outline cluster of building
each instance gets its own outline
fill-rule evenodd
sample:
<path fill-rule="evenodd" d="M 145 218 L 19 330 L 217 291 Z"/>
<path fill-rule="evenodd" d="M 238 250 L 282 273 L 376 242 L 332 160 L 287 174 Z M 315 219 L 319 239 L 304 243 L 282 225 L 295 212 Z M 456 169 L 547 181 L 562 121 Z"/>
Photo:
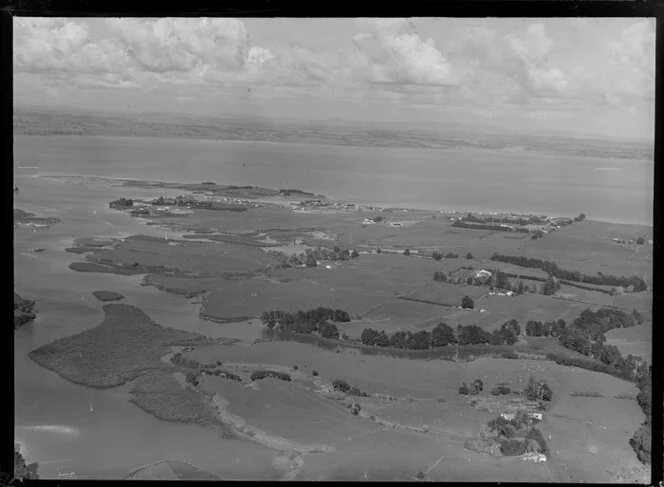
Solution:
<path fill-rule="evenodd" d="M 528 215 L 497 215 L 485 216 L 483 215 L 477 216 L 469 214 L 467 216 L 458 218 L 451 217 L 450 220 L 454 221 L 453 225 L 458 227 L 482 229 L 499 230 L 509 232 L 532 233 L 550 233 L 572 223 L 575 219 L 567 217 L 549 217 L 545 215 L 536 216 Z"/>

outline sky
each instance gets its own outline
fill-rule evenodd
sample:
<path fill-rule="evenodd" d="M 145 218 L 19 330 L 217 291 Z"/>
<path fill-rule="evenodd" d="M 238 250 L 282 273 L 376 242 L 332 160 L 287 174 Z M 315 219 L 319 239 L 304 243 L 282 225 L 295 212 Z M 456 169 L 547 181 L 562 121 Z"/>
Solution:
<path fill-rule="evenodd" d="M 14 18 L 14 98 L 16 107 L 72 108 L 94 112 L 165 113 L 211 116 L 258 116 L 287 120 L 389 121 L 395 123 L 457 123 L 464 126 L 487 125 L 544 135 L 558 131 L 613 138 L 654 138 L 655 19 L 632 18 L 502 19 L 413 18 L 409 19 L 282 19 L 186 18 L 135 19 L 129 18 L 64 19 L 66 18 Z"/>

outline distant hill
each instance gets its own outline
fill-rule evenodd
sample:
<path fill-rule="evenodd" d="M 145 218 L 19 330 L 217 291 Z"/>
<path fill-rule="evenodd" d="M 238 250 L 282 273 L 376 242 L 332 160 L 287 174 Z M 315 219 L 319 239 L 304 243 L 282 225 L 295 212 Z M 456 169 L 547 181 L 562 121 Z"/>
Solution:
<path fill-rule="evenodd" d="M 420 148 L 460 148 L 547 153 L 559 155 L 616 159 L 653 159 L 654 143 L 610 140 L 586 139 L 550 135 L 542 136 L 524 134 L 489 126 L 473 126 L 450 122 L 422 124 L 418 123 L 400 124 L 393 122 L 350 122 L 335 118 L 322 121 L 291 121 L 254 117 L 214 117 L 161 113 L 129 114 L 97 114 L 81 112 L 22 108 L 14 112 L 14 133 L 28 135 L 78 135 L 193 138 L 225 140 L 247 140 L 357 146 Z"/>

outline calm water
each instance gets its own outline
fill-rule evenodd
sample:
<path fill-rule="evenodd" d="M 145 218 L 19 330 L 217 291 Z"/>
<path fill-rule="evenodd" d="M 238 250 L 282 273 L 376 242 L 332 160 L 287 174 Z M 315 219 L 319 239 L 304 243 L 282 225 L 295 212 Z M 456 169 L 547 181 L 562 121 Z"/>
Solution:
<path fill-rule="evenodd" d="M 79 136 L 19 136 L 15 137 L 15 152 L 22 166 L 38 166 L 41 173 L 75 174 L 197 182 L 212 180 L 221 184 L 244 184 L 285 188 L 297 188 L 355 202 L 412 207 L 469 210 L 518 211 L 572 216 L 584 212 L 589 219 L 652 225 L 653 189 L 653 161 L 578 158 L 479 150 L 369 148 L 285 143 L 173 139 Z"/>
<path fill-rule="evenodd" d="M 26 355 L 31 350 L 58 338 L 83 331 L 99 324 L 103 318 L 102 304 L 91 295 L 91 290 L 102 289 L 120 292 L 126 296 L 125 302 L 139 306 L 156 321 L 167 326 L 194 331 L 213 336 L 240 334 L 239 338 L 252 340 L 261 334 L 259 330 L 238 330 L 199 320 L 198 306 L 183 298 L 138 285 L 143 277 L 77 273 L 67 268 L 70 262 L 84 257 L 62 251 L 78 236 L 120 236 L 135 233 L 159 235 L 159 229 L 141 224 L 138 220 L 107 208 L 108 199 L 131 195 L 137 192 L 95 184 L 66 183 L 22 174 L 35 171 L 21 170 L 14 178 L 21 191 L 15 195 L 16 206 L 40 214 L 58 217 L 63 221 L 46 229 L 17 228 L 14 232 L 15 288 L 23 296 L 37 300 L 38 318 L 15 331 L 15 437 L 28 461 L 38 461 L 40 474 L 43 478 L 58 478 L 59 473 L 75 472 L 78 477 L 120 478 L 133 468 L 163 459 L 188 461 L 224 478 L 276 478 L 280 473 L 270 468 L 272 453 L 264 448 L 249 442 L 221 440 L 213 431 L 196 426 L 163 422 L 147 414 L 129 402 L 128 386 L 105 390 L 93 389 L 73 384 L 32 362 Z M 43 253 L 31 252 L 36 247 L 45 248 Z"/>
<path fill-rule="evenodd" d="M 194 426 L 158 421 L 128 402 L 127 387 L 100 391 L 72 384 L 31 362 L 25 354 L 49 341 L 94 327 L 103 319 L 102 306 L 89 292 L 98 288 L 123 293 L 128 304 L 136 304 L 160 324 L 217 336 L 234 336 L 249 341 L 260 336 L 260 330 L 254 327 L 208 323 L 198 319 L 198 306 L 185 299 L 139 285 L 141 277 L 75 273 L 66 266 L 83 256 L 63 252 L 77 236 L 120 236 L 137 233 L 162 235 L 162 231 L 106 207 L 109 200 L 121 197 L 151 197 L 156 193 L 146 190 L 111 188 L 103 184 L 62 182 L 41 176 L 69 174 L 190 182 L 212 180 L 219 183 L 298 188 L 356 202 L 427 208 L 470 210 L 482 209 L 528 211 L 570 215 L 585 212 L 589 218 L 650 224 L 652 217 L 652 162 L 561 158 L 518 154 L 440 150 L 366 148 L 310 145 L 143 138 L 15 136 L 15 152 L 21 167 L 15 170 L 15 183 L 22 191 L 14 195 L 17 207 L 63 220 L 47 229 L 14 229 L 15 288 L 21 295 L 38 301 L 38 320 L 15 331 L 15 435 L 29 461 L 40 461 L 40 473 L 46 478 L 73 471 L 80 476 L 119 477 L 138 466 L 166 458 L 188 461 L 222 477 L 275 476 L 269 466 L 257 471 L 257 459 L 267 457 L 264 449 L 248 442 L 219 440 L 213 432 Z M 36 247 L 47 249 L 41 253 L 31 252 Z"/>

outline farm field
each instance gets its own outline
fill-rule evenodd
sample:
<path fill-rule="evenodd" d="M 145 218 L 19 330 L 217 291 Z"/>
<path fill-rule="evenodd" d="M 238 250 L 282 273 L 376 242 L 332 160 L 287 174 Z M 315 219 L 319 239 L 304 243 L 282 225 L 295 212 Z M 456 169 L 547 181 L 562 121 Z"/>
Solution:
<path fill-rule="evenodd" d="M 635 327 L 610 330 L 606 335 L 608 344 L 616 346 L 624 356 L 631 354 L 641 357 L 649 363 L 652 363 L 652 322 L 645 322 L 641 325 Z"/>
<path fill-rule="evenodd" d="M 324 444 L 337 448 L 350 437 L 368 434 L 377 429 L 376 425 L 350 415 L 343 406 L 323 399 L 293 383 L 286 383 L 277 379 L 263 379 L 257 385 L 257 389 L 246 387 L 234 381 L 208 376 L 202 382 L 204 387 L 230 401 L 226 409 L 236 415 L 241 417 L 251 425 L 269 433 L 291 440 L 307 444 Z"/>
<path fill-rule="evenodd" d="M 580 481 L 601 478 L 607 481 L 615 478 L 615 458 L 596 449 L 596 445 L 630 460 L 621 463 L 626 468 L 643 473 L 624 437 L 637 429 L 643 417 L 635 401 L 615 398 L 616 395 L 636 395 L 634 384 L 607 375 L 539 360 L 515 360 L 480 358 L 470 362 L 420 361 L 321 351 L 310 345 L 287 342 L 265 342 L 246 347 L 203 347 L 189 353 L 189 357 L 199 360 L 270 364 L 286 367 L 298 363 L 300 371 L 317 370 L 325 379 L 341 378 L 371 394 L 389 395 L 399 399 L 388 401 L 369 397 L 359 399 L 362 409 L 387 421 L 418 427 L 426 424 L 434 439 L 418 438 L 418 442 L 433 442 L 440 453 L 429 465 L 441 456 L 460 457 L 465 461 L 481 462 L 487 473 L 510 463 L 510 459 L 486 459 L 465 450 L 460 456 L 457 442 L 461 443 L 476 434 L 481 425 L 497 414 L 477 411 L 470 406 L 466 397 L 458 395 L 457 389 L 460 382 L 482 378 L 486 389 L 479 397 L 489 397 L 487 390 L 499 382 L 505 382 L 515 389 L 522 389 L 530 376 L 547 380 L 555 392 L 554 399 L 545 414 L 547 419 L 539 426 L 545 435 L 552 435 L 551 448 L 566 452 L 552 461 L 566 465 L 566 471 Z M 385 432 L 376 432 L 363 439 L 356 439 L 331 453 L 325 453 L 326 468 L 335 463 L 337 457 L 346 455 L 370 439 L 372 447 L 367 450 L 388 448 L 388 440 L 382 444 L 377 438 Z M 315 479 L 323 465 L 314 457 L 310 457 L 297 477 Z M 257 410 L 246 404 L 238 409 L 238 413 L 263 410 L 270 401 L 261 400 Z M 602 396 L 602 407 L 598 408 L 594 397 L 571 397 L 571 392 Z M 242 400 L 251 397 L 252 392 L 244 392 L 242 387 L 233 385 L 243 396 Z M 396 465 L 420 465 L 409 461 L 405 463 L 394 462 L 395 472 L 400 470 Z M 371 461 L 367 459 L 366 475 L 372 476 Z M 545 470 L 541 471 L 527 475 L 552 475 Z M 409 436 L 408 432 L 389 433 Z M 441 471 L 438 478 L 449 478 Z M 273 381 L 275 387 L 281 387 L 281 382 Z M 298 387 L 287 383 L 288 390 Z M 407 475 L 405 467 L 399 475 Z M 270 412 L 264 421 L 270 421 Z"/>
<path fill-rule="evenodd" d="M 466 278 L 483 268 L 546 280 L 546 272 L 490 260 L 493 252 L 552 260 L 562 268 L 651 279 L 652 247 L 621 247 L 610 239 L 649 234 L 650 229 L 582 221 L 533 240 L 526 234 L 454 228 L 447 217 L 436 211 L 381 211 L 371 208 L 293 210 L 286 198 L 264 196 L 233 204 L 246 205 L 246 211 L 193 210 L 189 216 L 149 217 L 142 221 L 165 236 L 136 235 L 115 240 L 87 238 L 76 241 L 82 255 L 63 254 L 76 261 L 67 268 L 125 280 L 174 294 L 166 298 L 190 305 L 190 314 L 159 315 L 159 292 L 152 290 L 150 310 L 173 326 L 181 318 L 195 321 L 196 334 L 159 325 L 137 306 L 121 304 L 104 305 L 91 297 L 91 289 L 121 290 L 128 304 L 140 302 L 129 287 L 98 285 L 84 291 L 92 304 L 105 312 L 104 322 L 81 333 L 67 335 L 28 353 L 34 362 L 79 385 L 110 389 L 126 384 L 127 400 L 136 408 L 167 424 L 187 424 L 213 431 L 223 440 L 259 450 L 256 472 L 264 477 L 303 480 L 468 480 L 541 482 L 643 480 L 645 471 L 628 442 L 645 418 L 636 400 L 636 384 L 599 372 L 559 365 L 545 356 L 549 354 L 601 364 L 549 337 L 527 337 L 526 322 L 564 319 L 568 326 L 584 311 L 613 306 L 643 314 L 644 325 L 607 332 L 607 344 L 615 344 L 623 355 L 634 354 L 650 361 L 652 291 L 611 295 L 564 284 L 552 296 L 539 293 L 543 283 L 523 279 L 535 292 L 507 295 L 494 287 L 435 281 L 434 272 Z M 333 323 L 340 333 L 357 340 L 367 328 L 386 332 L 431 330 L 442 321 L 454 330 L 460 325 L 476 325 L 490 333 L 514 318 L 522 329 L 514 344 L 478 344 L 483 338 L 468 346 L 431 348 L 410 335 L 402 351 L 324 335 L 331 325 L 316 321 L 319 330 L 304 336 L 295 332 L 304 320 L 318 320 L 302 316 L 268 330 L 263 311 L 304 311 L 320 307 L 345 310 L 351 321 Z M 512 407 L 530 377 L 546 380 L 554 393 L 538 426 L 551 448 L 546 462 L 536 463 L 517 458 L 483 455 L 465 448 L 487 422 Z M 349 250 L 348 260 L 284 263 L 284 256 L 269 252 L 301 253 L 313 246 Z M 144 470 L 145 476 L 174 478 L 173 467 L 162 462 Z M 473 397 L 458 393 L 461 383 L 482 379 L 484 389 Z M 258 369 L 290 374 L 292 381 L 250 377 Z M 493 396 L 490 391 L 501 382 L 513 389 L 507 396 Z M 234 478 L 243 478 L 227 453 L 222 460 Z M 432 259 L 433 251 L 459 253 L 458 258 Z M 379 215 L 402 226 L 363 221 Z M 472 309 L 459 308 L 465 295 L 475 301 Z"/>

